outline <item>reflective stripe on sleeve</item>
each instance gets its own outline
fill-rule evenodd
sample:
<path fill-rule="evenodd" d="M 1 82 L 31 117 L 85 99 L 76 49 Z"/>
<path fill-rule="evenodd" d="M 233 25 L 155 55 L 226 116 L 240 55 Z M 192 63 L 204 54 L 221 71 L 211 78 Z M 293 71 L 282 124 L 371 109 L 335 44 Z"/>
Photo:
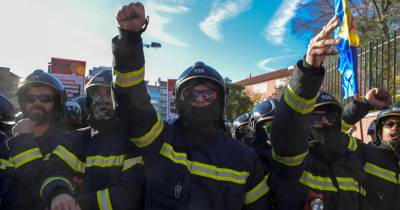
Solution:
<path fill-rule="evenodd" d="M 312 112 L 314 106 L 316 102 L 317 96 L 309 100 L 301 97 L 297 95 L 294 91 L 288 84 L 284 95 L 284 99 L 285 103 L 295 111 L 301 114 L 306 114 Z"/>
<path fill-rule="evenodd" d="M 337 187 L 333 184 L 332 179 L 329 177 L 325 177 L 313 175 L 313 174 L 307 171 L 304 171 L 302 176 L 299 181 L 301 183 L 313 189 L 324 191 L 331 191 L 336 192 L 338 191 Z M 346 191 L 351 191 L 362 194 L 363 196 L 367 195 L 363 187 L 359 185 L 358 181 L 351 177 L 336 177 L 337 185 L 338 183 L 339 190 Z"/>
<path fill-rule="evenodd" d="M 140 155 L 139 157 L 131 158 L 124 160 L 123 164 L 123 168 L 122 171 L 125 171 L 138 164 L 140 164 L 144 165 L 144 162 L 142 157 Z"/>
<path fill-rule="evenodd" d="M 370 174 L 377 177 L 392 183 L 399 184 L 399 180 L 397 179 L 396 172 L 386 169 L 380 167 L 374 164 L 367 162 L 364 166 L 364 171 L 368 174 Z"/>
<path fill-rule="evenodd" d="M 274 149 L 272 149 L 272 155 L 273 159 L 282 164 L 287 166 L 292 167 L 298 166 L 303 163 L 304 160 L 308 154 L 308 150 L 304 153 L 294 156 L 280 156 L 275 153 Z"/>
<path fill-rule="evenodd" d="M 43 198 L 43 194 L 44 190 L 48 184 L 49 185 L 51 182 L 58 181 L 62 181 L 66 183 L 71 191 L 73 191 L 73 189 L 72 185 L 70 181 L 62 177 L 51 177 L 47 179 L 46 179 L 41 186 L 40 191 L 40 197 Z"/>
<path fill-rule="evenodd" d="M 338 189 L 334 186 L 330 177 L 327 177 L 315 176 L 309 172 L 308 171 L 304 171 L 299 181 L 301 183 L 313 189 L 315 189 L 325 191 L 338 191 Z"/>
<path fill-rule="evenodd" d="M 346 132 L 354 126 L 348 123 L 343 119 L 341 119 L 341 130 L 344 134 Z"/>
<path fill-rule="evenodd" d="M 60 158 L 76 172 L 84 173 L 85 171 L 85 164 L 77 158 L 74 154 L 69 151 L 64 147 L 60 145 L 54 149 L 53 154 L 57 155 Z"/>
<path fill-rule="evenodd" d="M 88 156 L 87 159 L 86 157 L 85 168 L 97 166 L 98 167 L 107 167 L 122 166 L 123 163 L 126 155 L 112 156 L 103 156 L 97 155 L 95 156 Z"/>
<path fill-rule="evenodd" d="M 269 187 L 267 183 L 268 181 L 269 175 L 266 175 L 263 180 L 251 190 L 245 194 L 245 204 L 248 205 L 255 202 L 256 201 L 260 198 L 265 195 L 269 192 Z"/>
<path fill-rule="evenodd" d="M 108 188 L 101 190 L 96 192 L 98 204 L 100 210 L 111 210 L 113 209 L 111 204 L 109 192 Z"/>
<path fill-rule="evenodd" d="M 11 157 L 11 160 L 15 168 L 21 167 L 23 165 L 36 159 L 38 159 L 42 158 L 42 155 L 39 148 L 33 148 L 28 150 L 27 150 L 13 157 Z"/>
<path fill-rule="evenodd" d="M 157 120 L 156 122 L 150 130 L 149 132 L 142 136 L 137 138 L 130 138 L 130 139 L 137 147 L 141 148 L 146 147 L 152 143 L 161 133 L 164 128 L 164 123 L 159 114 L 157 114 Z"/>
<path fill-rule="evenodd" d="M 354 178 L 348 177 L 336 177 L 339 187 L 340 190 L 349 191 L 353 191 L 362 194 L 364 197 L 366 194 L 366 192 L 365 191 Z"/>
<path fill-rule="evenodd" d="M 196 175 L 212 179 L 219 181 L 225 181 L 232 182 L 238 184 L 245 184 L 249 175 L 249 172 L 243 171 L 236 171 L 231 169 L 223 168 L 216 167 L 216 166 L 193 161 L 187 159 L 187 153 L 176 152 L 170 144 L 164 143 L 160 151 L 160 154 L 175 163 L 183 165 L 188 169 L 190 173 Z"/>
<path fill-rule="evenodd" d="M 123 73 L 115 69 L 113 69 L 113 81 L 117 86 L 125 88 L 134 86 L 144 81 L 145 67 L 144 69 L 144 66 L 138 70 L 132 71 L 127 73 Z"/>

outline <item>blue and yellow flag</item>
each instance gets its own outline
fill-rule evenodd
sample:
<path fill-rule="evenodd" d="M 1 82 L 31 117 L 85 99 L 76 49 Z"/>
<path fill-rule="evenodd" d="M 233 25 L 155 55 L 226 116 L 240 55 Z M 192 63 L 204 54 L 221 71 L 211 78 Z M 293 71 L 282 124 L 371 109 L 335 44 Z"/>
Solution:
<path fill-rule="evenodd" d="M 335 13 L 339 19 L 339 25 L 336 29 L 335 34 L 335 38 L 341 38 L 342 42 L 336 46 L 339 52 L 338 69 L 342 76 L 342 97 L 347 98 L 356 95 L 358 90 L 357 83 L 357 67 L 358 65 L 357 48 L 359 44 L 359 38 L 356 33 L 353 18 L 350 12 L 348 2 L 347 0 L 335 0 Z"/>

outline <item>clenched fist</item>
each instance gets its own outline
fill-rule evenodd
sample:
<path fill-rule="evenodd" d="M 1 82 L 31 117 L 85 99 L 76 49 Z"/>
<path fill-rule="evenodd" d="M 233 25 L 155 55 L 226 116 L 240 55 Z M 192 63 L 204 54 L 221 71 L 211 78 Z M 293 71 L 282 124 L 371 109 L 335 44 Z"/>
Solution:
<path fill-rule="evenodd" d="M 371 88 L 366 94 L 365 98 L 368 103 L 372 106 L 376 108 L 383 108 L 390 105 L 392 102 L 391 96 L 389 93 L 382 89 L 376 88 Z"/>
<path fill-rule="evenodd" d="M 141 31 L 146 23 L 144 7 L 142 3 L 136 2 L 138 3 L 131 3 L 122 7 L 118 12 L 116 18 L 120 28 L 130 31 L 134 32 L 138 32 Z"/>

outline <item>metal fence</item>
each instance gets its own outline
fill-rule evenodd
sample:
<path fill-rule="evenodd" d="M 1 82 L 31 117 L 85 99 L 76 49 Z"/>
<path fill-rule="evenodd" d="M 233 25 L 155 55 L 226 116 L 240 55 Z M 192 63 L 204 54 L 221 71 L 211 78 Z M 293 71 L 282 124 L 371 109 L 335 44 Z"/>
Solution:
<path fill-rule="evenodd" d="M 371 88 L 376 87 L 382 88 L 389 92 L 393 97 L 393 101 L 400 102 L 400 30 L 396 30 L 387 36 L 383 36 L 379 39 L 371 41 L 362 45 L 358 49 L 358 88 L 360 97 L 364 96 L 367 91 Z M 343 103 L 341 85 L 341 76 L 337 69 L 337 57 L 331 57 L 325 62 L 326 74 L 322 89 L 329 92 L 335 96 L 339 101 Z"/>

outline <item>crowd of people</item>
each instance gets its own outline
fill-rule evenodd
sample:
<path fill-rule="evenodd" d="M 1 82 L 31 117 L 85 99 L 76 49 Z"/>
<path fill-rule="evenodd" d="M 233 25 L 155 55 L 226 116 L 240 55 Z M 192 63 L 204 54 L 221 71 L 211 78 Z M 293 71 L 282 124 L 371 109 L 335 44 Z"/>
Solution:
<path fill-rule="evenodd" d="M 331 94 L 320 90 L 325 73 L 322 63 L 326 57 L 338 53 L 332 48 L 341 41 L 329 37 L 339 22 L 336 16 L 311 40 L 304 58 L 297 63 L 291 79 L 281 99 L 266 99 L 254 107 L 253 111 L 237 117 L 229 131 L 225 125 L 224 110 L 227 92 L 223 78 L 215 69 L 203 62 L 197 62 L 185 70 L 179 77 L 176 84 L 176 106 L 180 116 L 176 120 L 164 122 L 151 104 L 144 80 L 145 63 L 141 36 L 148 24 L 143 4 L 132 3 L 122 7 L 116 16 L 119 34 L 112 39 L 113 70 L 104 70 L 93 77 L 85 87 L 86 95 L 66 102 L 63 84 L 54 76 L 42 70 L 36 70 L 19 83 L 17 95 L 22 114 L 15 115 L 14 106 L 4 97 L 0 97 L 0 209 L 20 210 L 31 209 L 35 210 L 148 209 L 200 210 L 211 209 L 235 210 L 278 209 L 331 210 L 364 209 L 371 210 L 400 209 L 400 166 L 400 105 L 392 105 L 390 94 L 380 88 L 372 88 L 361 100 L 355 100 L 343 107 Z M 350 128 L 374 109 L 382 109 L 375 120 L 374 141 L 370 144 L 365 144 L 347 133 Z"/>

